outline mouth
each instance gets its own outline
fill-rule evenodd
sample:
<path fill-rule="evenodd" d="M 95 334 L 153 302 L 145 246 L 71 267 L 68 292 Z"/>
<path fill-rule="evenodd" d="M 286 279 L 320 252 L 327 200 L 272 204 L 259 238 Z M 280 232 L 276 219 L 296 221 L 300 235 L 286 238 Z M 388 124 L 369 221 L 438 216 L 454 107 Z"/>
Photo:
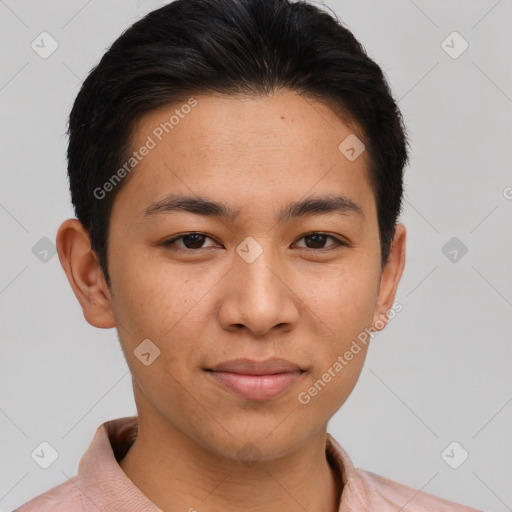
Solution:
<path fill-rule="evenodd" d="M 238 359 L 222 363 L 211 368 L 204 369 L 216 384 L 246 400 L 263 401 L 278 397 L 293 386 L 302 376 L 307 371 L 295 364 L 283 359 L 272 358 L 262 362 L 245 359 Z"/>

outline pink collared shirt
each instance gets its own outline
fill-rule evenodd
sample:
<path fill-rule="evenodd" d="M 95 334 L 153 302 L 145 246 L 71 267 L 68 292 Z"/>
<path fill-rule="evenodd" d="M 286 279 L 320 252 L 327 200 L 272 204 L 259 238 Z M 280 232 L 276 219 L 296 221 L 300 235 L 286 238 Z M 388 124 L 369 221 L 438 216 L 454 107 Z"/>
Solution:
<path fill-rule="evenodd" d="M 80 461 L 77 475 L 65 482 L 30 500 L 13 512 L 163 512 L 144 495 L 125 474 L 118 463 L 127 452 L 136 435 L 137 427 L 137 416 L 112 419 L 104 423 L 97 429 L 94 439 Z M 422 492 L 370 472 L 355 468 L 349 456 L 339 444 L 328 433 L 326 448 L 326 453 L 332 465 L 341 474 L 343 485 L 339 512 L 434 512 L 482 512 L 471 508 Z"/>

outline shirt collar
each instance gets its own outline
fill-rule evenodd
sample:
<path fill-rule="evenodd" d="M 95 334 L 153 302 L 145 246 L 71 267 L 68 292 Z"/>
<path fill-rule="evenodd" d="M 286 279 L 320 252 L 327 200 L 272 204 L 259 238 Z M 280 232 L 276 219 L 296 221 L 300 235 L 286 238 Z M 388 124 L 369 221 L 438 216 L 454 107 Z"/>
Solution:
<path fill-rule="evenodd" d="M 84 507 L 87 512 L 125 512 L 129 509 L 134 512 L 163 512 L 146 497 L 127 476 L 118 463 L 124 456 L 135 439 L 138 427 L 137 416 L 130 416 L 107 421 L 98 428 L 91 444 L 80 460 L 76 484 L 82 494 Z M 339 512 L 367 512 L 368 508 L 367 496 L 370 491 L 346 452 L 334 439 L 331 435 L 327 433 L 326 446 L 326 455 L 332 467 L 340 474 L 343 485 Z"/>
<path fill-rule="evenodd" d="M 129 510 L 135 512 L 163 512 L 146 497 L 125 474 L 118 462 L 126 452 L 137 434 L 137 416 L 132 416 L 115 419 L 105 422 L 98 428 L 91 444 L 80 460 L 78 471 L 78 486 L 83 496 L 84 509 L 88 512 L 125 512 Z"/>

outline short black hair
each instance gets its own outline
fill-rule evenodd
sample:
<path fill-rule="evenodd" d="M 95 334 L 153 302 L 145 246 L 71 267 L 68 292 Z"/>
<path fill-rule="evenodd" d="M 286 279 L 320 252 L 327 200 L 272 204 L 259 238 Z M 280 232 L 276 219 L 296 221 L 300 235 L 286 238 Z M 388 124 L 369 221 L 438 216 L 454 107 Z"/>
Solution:
<path fill-rule="evenodd" d="M 304 1 L 276 0 L 176 0 L 149 13 L 122 33 L 92 70 L 79 91 L 69 117 L 67 158 L 71 196 L 77 218 L 89 233 L 91 244 L 109 286 L 107 247 L 110 215 L 114 199 L 125 181 L 109 187 L 108 194 L 103 187 L 130 158 L 132 130 L 142 115 L 162 106 L 186 101 L 187 95 L 212 93 L 262 96 L 284 88 L 329 105 L 337 114 L 360 130 L 371 163 L 368 176 L 375 196 L 379 228 L 382 268 L 388 259 L 397 221 L 402 209 L 403 172 L 408 160 L 407 137 L 400 110 L 394 100 L 383 71 L 368 55 L 362 45 L 334 14 Z"/>

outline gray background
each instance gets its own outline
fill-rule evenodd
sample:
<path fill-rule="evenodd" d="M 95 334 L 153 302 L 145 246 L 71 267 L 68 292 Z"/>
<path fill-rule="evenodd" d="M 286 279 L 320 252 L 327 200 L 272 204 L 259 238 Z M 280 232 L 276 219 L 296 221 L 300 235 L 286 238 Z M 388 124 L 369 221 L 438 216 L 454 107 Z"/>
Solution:
<path fill-rule="evenodd" d="M 408 229 L 407 263 L 397 298 L 404 310 L 374 338 L 363 373 L 351 397 L 330 423 L 329 431 L 343 445 L 357 466 L 427 492 L 482 509 L 499 512 L 512 510 L 512 346 L 511 342 L 512 284 L 512 178 L 511 168 L 512 98 L 512 2 L 508 0 L 423 1 L 417 0 L 355 1 L 327 1 L 385 71 L 408 126 L 412 147 L 411 162 L 406 172 L 406 209 L 402 219 Z M 57 259 L 51 251 L 59 223 L 73 214 L 68 195 L 65 160 L 67 116 L 82 80 L 121 31 L 144 13 L 165 3 L 153 1 L 48 1 L 0 0 L 1 66 L 0 70 L 1 134 L 2 145 L 0 203 L 2 238 L 0 285 L 1 364 L 0 379 L 0 510 L 8 511 L 76 474 L 77 465 L 99 425 L 109 419 L 136 414 L 129 373 L 113 330 L 99 330 L 87 324 Z M 45 471 L 29 455 L 44 440 L 57 449 L 58 459 Z M 470 454 L 458 469 L 450 468 L 440 454 L 454 440 Z M 45 30 L 59 43 L 56 51 L 44 60 L 30 46 Z M 463 42 L 452 37 L 447 40 L 451 57 L 441 44 L 455 30 L 470 46 L 456 58 Z M 454 245 L 442 250 L 451 237 L 458 237 Z M 456 462 L 462 449 L 449 453 Z M 469 250 L 463 256 L 461 243 Z"/>

